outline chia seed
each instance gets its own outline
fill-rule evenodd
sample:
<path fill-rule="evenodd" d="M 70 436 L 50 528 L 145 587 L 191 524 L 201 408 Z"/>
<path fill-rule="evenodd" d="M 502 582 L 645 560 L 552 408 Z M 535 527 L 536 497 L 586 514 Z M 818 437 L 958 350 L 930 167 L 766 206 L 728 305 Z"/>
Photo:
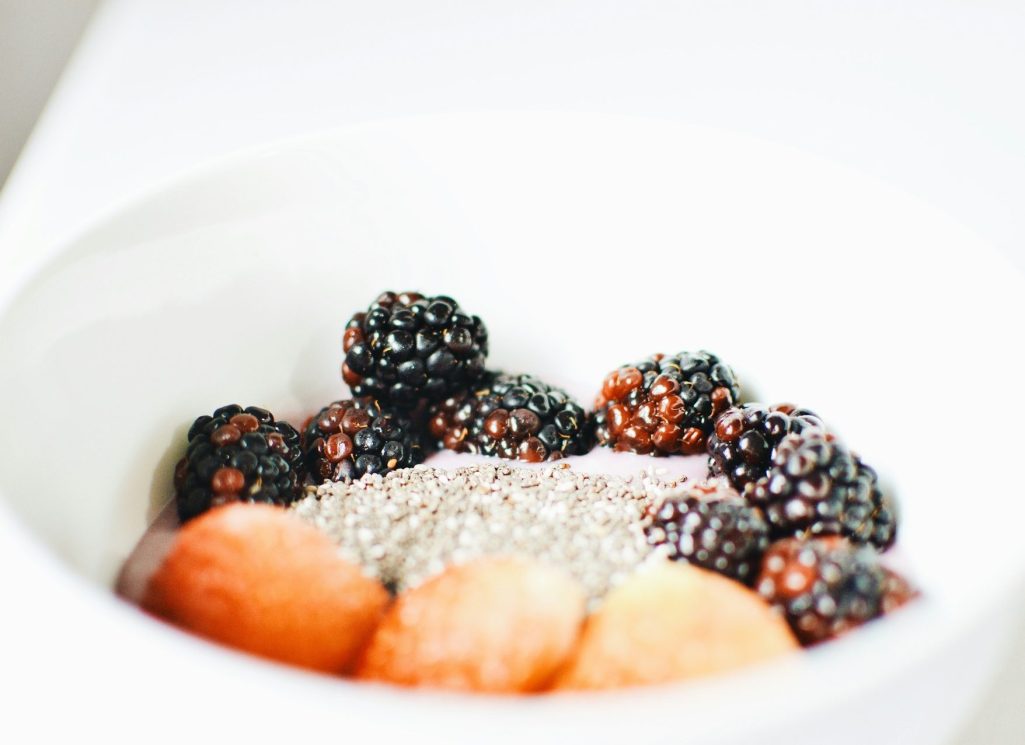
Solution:
<path fill-rule="evenodd" d="M 328 482 L 314 489 L 290 508 L 336 541 L 344 558 L 357 563 L 397 592 L 416 586 L 453 563 L 461 563 L 484 555 L 518 555 L 533 558 L 567 570 L 581 582 L 593 603 L 650 557 L 654 549 L 648 544 L 644 531 L 650 505 L 680 484 L 680 480 L 664 480 L 651 471 L 626 477 L 578 472 L 563 464 L 538 469 L 499 464 L 476 464 L 448 471 L 423 465 L 348 482 Z"/>

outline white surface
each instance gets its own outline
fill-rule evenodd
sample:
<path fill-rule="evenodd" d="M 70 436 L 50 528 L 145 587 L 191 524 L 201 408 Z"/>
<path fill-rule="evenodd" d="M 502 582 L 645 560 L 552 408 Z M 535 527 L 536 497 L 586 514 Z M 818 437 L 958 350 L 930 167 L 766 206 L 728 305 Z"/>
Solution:
<path fill-rule="evenodd" d="M 491 742 L 562 743 L 568 731 L 594 745 L 623 742 L 645 721 L 652 743 L 674 743 L 676 723 L 686 721 L 689 743 L 791 745 L 876 743 L 934 745 L 964 715 L 1007 640 L 1006 597 L 1017 596 L 1025 578 L 1025 546 L 1017 540 L 1025 503 L 996 470 L 980 472 L 970 458 L 935 467 L 936 442 L 878 426 L 878 411 L 904 411 L 924 433 L 942 431 L 950 412 L 928 404 L 949 394 L 948 376 L 921 374 L 947 346 L 975 345 L 1011 377 L 1025 377 L 1025 349 L 1004 343 L 1013 318 L 1025 316 L 1025 279 L 968 231 L 898 191 L 793 150 L 703 128 L 609 115 L 502 114 L 410 118 L 294 141 L 229 159 L 130 207 L 65 248 L 11 299 L 12 280 L 0 285 L 0 409 L 14 426 L 0 428 L 0 453 L 47 441 L 59 422 L 62 449 L 25 449 L 0 472 L 0 491 L 8 504 L 80 574 L 99 582 L 91 599 L 60 595 L 55 609 L 78 624 L 68 638 L 86 639 L 104 655 L 104 684 L 93 689 L 123 699 L 122 725 L 154 719 L 167 699 L 186 686 L 198 713 L 244 701 L 269 728 L 292 722 L 289 708 L 270 705 L 303 697 L 309 725 L 329 734 L 344 726 L 355 741 L 478 743 L 486 721 Z M 772 400 L 799 395 L 854 443 L 902 497 L 901 555 L 925 598 L 900 614 L 829 646 L 730 678 L 636 692 L 538 701 L 411 697 L 393 690 L 293 675 L 270 679 L 271 668 L 178 638 L 138 613 L 112 606 L 106 586 L 168 493 L 181 430 L 192 416 L 231 399 L 261 403 L 293 421 L 338 394 L 338 318 L 379 291 L 383 278 L 396 286 L 444 287 L 488 318 L 492 365 L 533 370 L 554 382 L 581 381 L 672 340 L 686 349 L 711 345 Z M 614 282 L 605 265 L 563 248 L 577 243 L 623 268 L 672 267 L 694 277 L 718 277 L 726 253 L 783 293 L 815 351 L 806 357 L 749 323 L 746 305 L 724 302 L 721 282 L 688 283 L 687 301 L 716 311 L 716 324 L 677 324 L 679 278 L 667 272 L 649 277 L 645 325 L 604 300 Z M 1006 463 L 1014 458 L 1025 400 L 988 425 L 990 456 Z M 1005 519 L 980 531 L 964 531 L 962 484 L 971 483 Z M 147 661 L 159 671 L 170 654 L 195 663 L 192 676 L 152 675 L 128 685 L 126 672 Z M 50 647 L 54 640 L 26 631 L 0 638 L 3 659 Z M 833 273 L 819 256 L 825 239 L 851 260 L 826 294 L 816 288 Z M 128 661 L 122 643 L 100 644 L 82 633 L 92 620 L 114 634 L 140 635 Z M 535 333 L 550 323 L 554 301 L 526 302 L 559 296 L 567 319 L 578 309 L 572 334 Z M 856 350 L 862 338 L 889 364 L 882 372 Z M 244 669 L 263 682 L 259 692 L 232 688 Z M 51 683 L 47 694 L 65 701 L 72 674 Z M 915 400 L 891 382 L 918 374 Z M 377 272 L 352 271 L 354 259 L 374 255 Z M 13 616 L 32 624 L 40 609 L 17 604 Z M 570 279 L 587 289 L 577 298 L 565 295 Z M 36 594 L 66 578 L 45 576 Z M 927 257 L 932 282 L 917 281 Z M 849 710 L 875 713 L 851 722 Z M 954 284 L 963 303 L 948 302 Z"/>
<path fill-rule="evenodd" d="M 118 0 L 104 10 L 0 200 L 0 256 L 9 267 L 56 240 L 69 236 L 127 194 L 213 155 L 270 138 L 383 116 L 487 108 L 583 109 L 657 115 L 747 132 L 811 150 L 869 172 L 936 204 L 1025 266 L 1025 99 L 1019 94 L 1025 62 L 1025 9 L 1018 2 L 732 3 L 339 3 L 313 2 L 269 3 Z M 1017 743 L 1025 722 L 1006 702 L 1025 696 L 1025 680 L 1012 676 L 1004 681 L 1005 705 L 989 711 L 964 742 Z"/>
<path fill-rule="evenodd" d="M 84 26 L 98 4 L 98 0 L 0 0 L 0 100 L 4 101 L 0 109 L 0 187 L 6 177 L 80 35 Z"/>

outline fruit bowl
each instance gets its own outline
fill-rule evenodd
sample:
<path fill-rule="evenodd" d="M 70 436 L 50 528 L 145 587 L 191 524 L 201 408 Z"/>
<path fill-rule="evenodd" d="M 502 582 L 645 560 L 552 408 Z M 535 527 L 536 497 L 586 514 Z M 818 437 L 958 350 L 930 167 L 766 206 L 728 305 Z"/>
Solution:
<path fill-rule="evenodd" d="M 74 242 L 39 256 L 34 272 L 3 278 L 0 299 L 0 403 L 9 420 L 0 437 L 6 458 L 0 478 L 0 518 L 14 584 L 12 623 L 25 632 L 9 650 L 24 690 L 65 700 L 78 725 L 97 715 L 97 701 L 120 701 L 115 732 L 159 723 L 184 734 L 199 722 L 212 731 L 278 733 L 324 741 L 342 731 L 353 741 L 490 742 L 645 741 L 702 743 L 941 742 L 970 710 L 1003 650 L 1025 568 L 1025 547 L 1016 534 L 1025 513 L 1020 484 L 1010 472 L 1025 404 L 1004 392 L 1025 375 L 1014 319 L 1025 318 L 1025 279 L 964 228 L 927 206 L 854 172 L 785 148 L 720 132 L 648 120 L 585 115 L 483 114 L 400 120 L 310 136 L 226 158 L 123 206 Z M 171 471 L 191 418 L 229 401 L 260 404 L 297 421 L 339 395 L 340 333 L 348 314 L 388 286 L 455 294 L 465 306 L 486 309 L 495 367 L 537 372 L 590 398 L 607 370 L 657 349 L 710 348 L 732 362 L 751 400 L 797 400 L 826 417 L 877 469 L 902 502 L 899 560 L 924 596 L 901 613 L 800 656 L 700 682 L 608 693 L 509 698 L 413 692 L 302 673 L 216 647 L 155 622 L 110 592 L 120 564 L 172 493 Z M 52 659 L 63 660 L 59 677 L 46 670 Z"/>

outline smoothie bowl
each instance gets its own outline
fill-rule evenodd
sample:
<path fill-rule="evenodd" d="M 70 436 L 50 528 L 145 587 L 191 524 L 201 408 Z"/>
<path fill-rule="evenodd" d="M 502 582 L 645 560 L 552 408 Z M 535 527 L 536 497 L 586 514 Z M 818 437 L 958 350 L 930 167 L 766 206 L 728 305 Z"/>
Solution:
<path fill-rule="evenodd" d="M 5 287 L 0 323 L 0 400 L 9 416 L 0 486 L 9 527 L 35 559 L 31 594 L 74 620 L 61 636 L 74 663 L 61 679 L 81 689 L 95 668 L 107 671 L 94 695 L 122 698 L 125 723 L 165 717 L 169 698 L 188 690 L 188 714 L 224 726 L 329 739 L 336 732 L 366 740 L 616 742 L 639 736 L 658 742 L 779 742 L 940 741 L 970 708 L 1002 649 L 1025 562 L 1016 527 L 1025 515 L 1018 483 L 1009 474 L 1022 407 L 1008 390 L 1025 372 L 1025 358 L 1012 338 L 1014 321 L 1025 316 L 1025 281 L 975 238 L 926 206 L 849 172 L 765 143 L 654 122 L 585 116 L 497 115 L 408 120 L 316 136 L 229 158 L 131 204 Z M 714 349 L 743 383 L 744 401 L 796 401 L 819 414 L 876 469 L 881 489 L 900 499 L 900 530 L 892 562 L 921 592 L 898 613 L 811 649 L 698 680 L 610 691 L 515 697 L 416 690 L 307 673 L 226 650 L 166 626 L 113 594 L 114 585 L 133 548 L 175 495 L 174 473 L 194 419 L 227 403 L 258 404 L 298 427 L 328 402 L 349 397 L 339 374 L 345 322 L 387 288 L 451 295 L 488 322 L 488 369 L 535 373 L 590 407 L 609 370 L 659 351 Z M 585 468 L 603 470 L 616 458 L 699 477 L 687 457 L 644 458 L 616 453 Z M 54 639 L 42 629 L 20 646 L 52 647 Z"/>

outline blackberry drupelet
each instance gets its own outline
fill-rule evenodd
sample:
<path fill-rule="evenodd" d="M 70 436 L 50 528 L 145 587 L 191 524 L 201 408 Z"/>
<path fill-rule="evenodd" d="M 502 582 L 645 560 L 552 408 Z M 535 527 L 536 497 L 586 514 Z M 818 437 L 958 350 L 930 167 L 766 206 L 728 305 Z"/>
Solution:
<path fill-rule="evenodd" d="M 744 489 L 745 498 L 764 509 L 776 538 L 798 535 L 843 535 L 858 543 L 869 543 L 880 549 L 887 549 L 895 541 L 897 523 L 893 500 L 882 494 L 875 472 L 840 442 L 818 429 L 807 429 L 801 433 L 787 435 L 777 447 L 768 474 Z"/>
<path fill-rule="evenodd" d="M 749 504 L 723 480 L 712 479 L 667 497 L 652 515 L 650 523 L 644 526 L 649 545 L 666 547 L 668 558 L 689 563 L 717 572 L 748 585 L 752 584 L 759 569 L 762 555 L 769 545 L 769 525 L 760 509 Z"/>
<path fill-rule="evenodd" d="M 470 388 L 483 373 L 488 347 L 487 330 L 480 318 L 466 314 L 452 298 L 445 296 L 426 297 L 416 292 L 401 293 L 385 292 L 364 312 L 355 314 L 347 324 L 343 338 L 344 361 L 341 374 L 355 397 L 369 396 L 379 401 L 410 410 L 423 400 L 438 401 Z"/>
<path fill-rule="evenodd" d="M 765 475 L 771 464 L 772 457 L 779 442 L 788 434 L 811 428 L 825 429 L 821 420 L 812 412 L 787 404 L 766 405 L 754 403 L 731 407 L 717 417 L 713 432 L 708 436 L 709 470 L 711 476 L 724 476 L 736 489 L 741 490 Z"/>
<path fill-rule="evenodd" d="M 900 576 L 883 566 L 876 551 L 867 546 L 858 546 L 838 537 L 808 540 L 789 538 L 774 543 L 764 555 L 755 588 L 763 598 L 783 612 L 800 642 L 807 646 L 831 639 L 901 606 L 916 595 L 909 583 Z"/>
<path fill-rule="evenodd" d="M 595 431 L 598 443 L 622 451 L 656 455 L 703 453 L 716 416 L 734 404 L 739 396 L 739 387 L 731 369 L 712 353 L 702 352 L 683 352 L 669 357 L 658 354 L 638 364 L 621 367 L 607 376 L 595 404 Z"/>
<path fill-rule="evenodd" d="M 299 433 L 287 422 L 275 420 L 271 413 L 263 408 L 228 405 L 218 409 L 211 415 L 198 417 L 189 430 L 186 455 L 177 464 L 174 478 L 178 515 L 183 522 L 206 511 L 211 507 L 238 500 L 285 505 L 299 498 L 304 477 Z"/>
<path fill-rule="evenodd" d="M 386 474 L 394 470 L 413 467 L 424 461 L 429 445 L 421 424 L 415 417 L 393 410 L 384 409 L 370 397 L 336 401 L 323 408 L 306 423 L 303 436 L 303 450 L 307 471 L 315 483 L 359 478 L 366 474 Z"/>
<path fill-rule="evenodd" d="M 858 542 L 869 543 L 884 551 L 892 546 L 896 540 L 898 515 L 896 503 L 892 495 L 882 490 L 875 470 L 866 464 L 855 454 L 856 466 L 872 484 L 872 490 L 870 498 L 864 501 L 849 502 L 844 513 L 844 533 Z"/>
<path fill-rule="evenodd" d="M 589 418 L 586 411 L 564 391 L 527 374 L 515 375 L 488 372 L 476 389 L 451 397 L 433 406 L 429 413 L 429 432 L 445 447 L 452 450 L 537 462 L 586 453 L 591 445 Z"/>

